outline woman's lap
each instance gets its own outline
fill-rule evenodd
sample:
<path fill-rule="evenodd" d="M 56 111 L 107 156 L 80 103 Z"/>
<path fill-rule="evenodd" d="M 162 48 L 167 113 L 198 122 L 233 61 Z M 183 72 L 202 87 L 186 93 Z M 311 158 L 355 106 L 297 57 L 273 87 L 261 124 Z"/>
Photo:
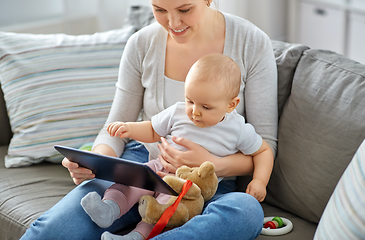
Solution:
<path fill-rule="evenodd" d="M 95 179 L 85 182 L 76 187 L 54 206 L 35 221 L 23 236 L 21 239 L 35 239 L 39 240 L 60 239 L 100 239 L 101 234 L 105 231 L 115 232 L 141 220 L 136 207 L 132 208 L 131 211 L 119 219 L 108 229 L 103 229 L 97 226 L 84 211 L 80 204 L 82 198 L 88 193 L 94 191 L 98 192 L 100 196 L 103 196 L 105 190 L 114 183 L 98 179 Z M 144 147 L 144 146 L 134 141 L 127 144 L 124 152 L 122 158 L 139 162 L 148 162 L 148 152 Z"/>
<path fill-rule="evenodd" d="M 217 193 L 205 206 L 203 214 L 195 217 L 183 226 L 161 234 L 153 239 L 221 239 L 229 237 L 229 239 L 253 239 L 258 236 L 262 227 L 263 217 L 263 212 L 259 203 L 250 195 L 243 193 L 232 192 L 235 187 L 234 181 L 222 181 L 219 185 Z M 116 232 L 132 224 L 140 221 L 140 217 L 136 206 L 131 209 L 128 213 L 120 218 L 109 229 L 103 229 L 94 224 L 82 208 L 80 204 L 81 199 L 89 192 L 96 191 L 102 196 L 107 188 L 114 183 L 97 179 L 83 183 L 75 188 L 53 207 L 34 222 L 21 239 L 23 240 L 30 239 L 46 240 L 51 239 L 100 239 L 101 234 L 105 231 Z M 122 157 L 123 158 L 140 162 L 144 162 L 148 160 L 148 152 L 144 147 L 135 142 L 131 142 L 127 147 Z"/>
<path fill-rule="evenodd" d="M 108 229 L 102 229 L 92 222 L 90 218 L 82 208 L 80 204 L 81 198 L 85 196 L 88 192 L 95 191 L 99 193 L 102 196 L 105 191 L 112 183 L 94 178 L 94 180 L 88 181 L 78 186 L 57 203 L 56 205 L 46 212 L 31 225 L 31 227 L 21 239 L 35 239 L 39 240 L 58 239 L 100 239 L 101 234 L 105 231 L 115 232 L 120 229 L 140 220 L 137 209 L 134 209 L 117 221 Z"/>
<path fill-rule="evenodd" d="M 225 181 L 221 181 L 218 187 L 217 192 L 212 199 L 205 203 L 204 209 L 202 214 L 195 217 L 181 227 L 170 230 L 155 237 L 154 240 L 162 240 L 167 239 L 169 240 L 188 239 L 192 240 L 197 239 L 238 239 L 242 240 L 255 239 L 261 232 L 264 215 L 261 205 L 254 197 L 245 193 L 237 192 L 233 192 L 236 188 L 235 180 L 227 180 Z"/>
<path fill-rule="evenodd" d="M 258 201 L 253 197 L 245 193 L 237 192 L 230 192 L 222 195 L 218 198 L 208 204 L 203 213 L 203 214 L 195 217 L 181 227 L 170 230 L 155 237 L 154 240 L 162 240 L 166 239 L 170 240 L 187 239 L 238 239 L 242 240 L 247 239 L 255 239 L 260 234 L 264 217 L 263 211 Z"/>

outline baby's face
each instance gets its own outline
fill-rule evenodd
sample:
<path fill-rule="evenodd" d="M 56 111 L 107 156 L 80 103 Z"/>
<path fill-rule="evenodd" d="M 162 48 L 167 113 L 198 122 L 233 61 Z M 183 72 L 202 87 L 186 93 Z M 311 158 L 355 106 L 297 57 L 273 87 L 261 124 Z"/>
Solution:
<path fill-rule="evenodd" d="M 215 125 L 223 120 L 227 111 L 229 107 L 230 102 L 227 97 L 223 90 L 218 86 L 208 82 L 192 81 L 186 81 L 185 88 L 185 110 L 187 115 L 192 122 L 197 126 L 202 128 L 211 126 Z"/>

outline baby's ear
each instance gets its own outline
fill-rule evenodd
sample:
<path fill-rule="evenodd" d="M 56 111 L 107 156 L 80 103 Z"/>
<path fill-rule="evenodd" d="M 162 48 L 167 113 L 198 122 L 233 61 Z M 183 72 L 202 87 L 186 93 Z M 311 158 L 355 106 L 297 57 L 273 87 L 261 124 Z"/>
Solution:
<path fill-rule="evenodd" d="M 237 106 L 239 104 L 240 100 L 240 98 L 238 97 L 234 97 L 229 103 L 228 105 L 227 112 L 228 113 L 232 112 Z"/>

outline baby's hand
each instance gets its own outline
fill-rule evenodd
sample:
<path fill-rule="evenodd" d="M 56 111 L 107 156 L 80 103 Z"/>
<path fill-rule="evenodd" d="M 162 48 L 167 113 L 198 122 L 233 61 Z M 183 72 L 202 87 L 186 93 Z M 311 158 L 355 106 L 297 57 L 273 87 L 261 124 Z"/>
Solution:
<path fill-rule="evenodd" d="M 261 181 L 257 179 L 253 179 L 248 185 L 246 190 L 246 194 L 247 193 L 253 196 L 260 202 L 261 202 L 265 199 L 266 195 L 266 187 Z"/>
<path fill-rule="evenodd" d="M 125 138 L 130 136 L 131 132 L 131 127 L 127 124 L 129 123 L 119 122 L 113 122 L 108 125 L 107 130 L 110 135 L 110 136 L 114 137 Z"/>

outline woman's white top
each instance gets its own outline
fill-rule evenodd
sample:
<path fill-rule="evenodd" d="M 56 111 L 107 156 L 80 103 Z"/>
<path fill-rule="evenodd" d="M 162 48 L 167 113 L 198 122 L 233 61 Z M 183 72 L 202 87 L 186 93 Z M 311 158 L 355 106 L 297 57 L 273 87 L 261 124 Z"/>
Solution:
<path fill-rule="evenodd" d="M 136 121 L 141 114 L 142 120 L 150 120 L 152 116 L 166 108 L 165 103 L 169 101 L 166 94 L 165 65 L 166 45 L 168 34 L 162 26 L 156 22 L 136 32 L 129 38 L 122 56 L 121 60 L 115 97 L 105 126 L 100 132 L 93 145 L 107 144 L 120 156 L 124 150 L 124 146 L 127 140 L 109 136 L 106 130 L 107 123 L 118 121 Z M 233 15 L 223 13 L 226 25 L 225 42 L 223 54 L 233 59 L 240 67 L 242 78 L 242 82 L 240 91 L 241 101 L 237 108 L 237 112 L 245 117 L 246 121 L 254 126 L 258 134 L 266 140 L 276 155 L 278 118 L 277 95 L 277 72 L 275 59 L 271 41 L 265 33 L 248 21 Z M 159 151 L 156 144 L 145 144 L 150 152 L 150 158 L 157 158 Z M 175 90 L 176 94 L 181 94 L 182 90 Z M 184 101 L 184 98 L 178 100 Z"/>
<path fill-rule="evenodd" d="M 164 99 L 164 104 L 165 108 L 169 108 L 168 107 L 173 105 L 177 102 L 186 100 L 185 99 L 185 95 L 184 90 L 185 86 L 185 82 L 174 80 L 169 78 L 165 76 L 165 85 L 164 92 L 165 90 Z"/>

